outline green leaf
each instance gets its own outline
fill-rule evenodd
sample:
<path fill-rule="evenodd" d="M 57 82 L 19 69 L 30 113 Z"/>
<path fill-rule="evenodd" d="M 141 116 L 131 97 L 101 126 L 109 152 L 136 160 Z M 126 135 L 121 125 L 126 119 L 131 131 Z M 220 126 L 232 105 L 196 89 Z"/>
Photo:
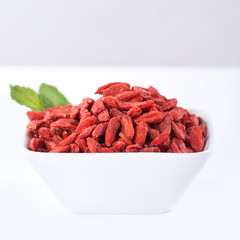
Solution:
<path fill-rule="evenodd" d="M 40 85 L 39 94 L 43 110 L 44 110 L 51 107 L 58 106 L 65 106 L 68 104 L 70 104 L 68 100 L 60 93 L 56 87 L 44 83 Z"/>
<path fill-rule="evenodd" d="M 42 111 L 41 103 L 40 100 L 39 96 L 35 91 L 30 88 L 22 87 L 15 85 L 17 86 L 14 86 L 10 85 L 10 94 L 13 100 L 22 105 L 24 105 L 30 108 L 31 110 L 36 111 Z"/>

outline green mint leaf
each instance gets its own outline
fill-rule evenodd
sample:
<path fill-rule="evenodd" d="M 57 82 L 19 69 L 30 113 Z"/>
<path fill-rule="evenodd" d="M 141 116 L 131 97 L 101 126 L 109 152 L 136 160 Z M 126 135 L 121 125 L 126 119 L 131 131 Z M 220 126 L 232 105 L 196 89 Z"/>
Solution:
<path fill-rule="evenodd" d="M 58 106 L 65 106 L 68 104 L 70 104 L 68 100 L 60 93 L 56 87 L 44 83 L 40 85 L 39 94 L 43 110 L 44 110 L 51 107 Z"/>
<path fill-rule="evenodd" d="M 30 108 L 31 110 L 36 111 L 42 111 L 41 103 L 40 100 L 39 96 L 35 91 L 30 88 L 22 87 L 15 85 L 17 86 L 14 86 L 10 85 L 10 92 L 11 98 L 21 105 L 24 105 Z"/>

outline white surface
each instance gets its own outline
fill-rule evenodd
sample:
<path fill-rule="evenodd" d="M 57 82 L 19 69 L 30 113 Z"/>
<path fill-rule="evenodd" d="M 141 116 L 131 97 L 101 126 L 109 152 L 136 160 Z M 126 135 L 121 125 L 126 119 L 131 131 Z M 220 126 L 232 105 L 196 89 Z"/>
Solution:
<path fill-rule="evenodd" d="M 234 0 L 154 0 L 106 0 L 102 1 L 94 0 L 20 0 L 0 0 L 0 64 L 32 64 L 51 65 L 60 64 L 89 65 L 93 64 L 100 65 L 156 65 L 160 64 L 167 65 L 217 65 L 240 66 L 240 49 L 239 45 L 240 33 L 239 25 L 240 21 L 240 0 Z"/>
<path fill-rule="evenodd" d="M 239 110 L 240 96 L 240 69 L 205 69 L 151 68 L 147 69 L 131 68 L 100 69 L 94 68 L 81 69 L 71 68 L 34 68 L 0 68 L 0 104 L 1 114 L 0 123 L 1 129 L 0 146 L 1 150 L 0 165 L 0 239 L 9 240 L 22 239 L 26 240 L 39 239 L 105 239 L 183 239 L 188 240 L 197 239 L 229 239 L 238 240 L 240 236 L 239 226 L 240 216 L 240 194 L 239 190 L 240 174 L 239 148 L 240 144 Z M 21 152 L 22 138 L 27 120 L 25 113 L 26 109 L 14 103 L 9 97 L 9 84 L 18 84 L 35 88 L 43 81 L 57 85 L 62 92 L 74 103 L 78 103 L 83 97 L 88 96 L 95 91 L 97 86 L 112 80 L 117 81 L 123 80 L 142 86 L 154 85 L 167 97 L 178 97 L 179 105 L 184 107 L 202 109 L 210 113 L 212 118 L 215 136 L 213 152 L 208 162 L 191 185 L 173 211 L 160 215 L 76 215 L 69 213 L 58 202 L 35 172 L 28 161 Z"/>
<path fill-rule="evenodd" d="M 30 151 L 24 147 L 26 154 L 41 177 L 63 205 L 72 212 L 77 213 L 117 213 L 121 214 L 146 213 L 163 213 L 172 210 L 179 199 L 207 161 L 212 150 L 212 125 L 208 116 L 202 112 L 191 110 L 190 112 L 202 117 L 208 128 L 208 133 L 206 139 L 206 144 L 203 152 L 182 154 L 164 153 L 118 153 L 72 154 L 68 153 L 62 154 L 49 154 Z M 26 135 L 26 143 L 31 140 Z"/>

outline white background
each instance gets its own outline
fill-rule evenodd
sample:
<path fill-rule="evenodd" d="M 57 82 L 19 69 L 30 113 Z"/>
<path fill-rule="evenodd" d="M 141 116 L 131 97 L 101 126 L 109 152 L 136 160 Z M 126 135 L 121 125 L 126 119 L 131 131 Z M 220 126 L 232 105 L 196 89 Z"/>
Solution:
<path fill-rule="evenodd" d="M 14 0 L 0 0 L 0 65 L 22 64 L 55 65 L 138 65 L 198 65 L 211 66 L 216 65 L 239 66 L 240 62 L 240 50 L 239 46 L 240 32 L 239 24 L 240 20 L 240 0 L 122 0 Z"/>
<path fill-rule="evenodd" d="M 239 223 L 240 219 L 240 190 L 239 186 L 240 178 L 240 160 L 239 155 L 240 137 L 239 112 L 240 94 L 240 69 L 212 68 L 75 68 L 20 68 L 0 67 L 0 107 L 1 111 L 0 124 L 1 128 L 0 135 L 0 239 L 7 240 L 21 239 L 25 240 L 80 239 L 130 239 L 180 239 L 191 240 L 214 239 L 223 240 L 227 239 L 236 240 L 240 239 Z M 23 135 L 27 121 L 26 108 L 18 105 L 9 98 L 9 84 L 18 84 L 31 87 L 37 90 L 40 83 L 45 82 L 56 85 L 68 98 L 74 104 L 79 103 L 83 97 L 92 96 L 99 85 L 112 81 L 125 81 L 142 86 L 152 85 L 158 88 L 160 92 L 170 98 L 177 97 L 179 101 L 179 105 L 188 108 L 198 108 L 210 113 L 213 122 L 214 132 L 214 149 L 208 162 L 172 211 L 164 214 L 147 215 L 78 215 L 70 213 L 62 207 L 35 172 L 22 151 L 23 143 Z"/>

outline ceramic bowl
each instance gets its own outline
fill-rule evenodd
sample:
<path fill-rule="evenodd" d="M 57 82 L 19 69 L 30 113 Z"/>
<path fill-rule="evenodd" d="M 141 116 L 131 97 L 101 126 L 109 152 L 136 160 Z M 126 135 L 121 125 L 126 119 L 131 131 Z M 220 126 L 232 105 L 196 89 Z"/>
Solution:
<path fill-rule="evenodd" d="M 208 128 L 208 132 L 206 144 L 203 152 L 193 153 L 101 153 L 46 153 L 34 152 L 27 149 L 26 145 L 29 140 L 27 135 L 25 141 L 25 152 L 38 173 L 62 204 L 71 211 L 77 213 L 102 213 L 106 214 L 121 213 L 162 213 L 171 210 L 174 205 L 206 162 L 210 154 L 212 146 L 212 130 L 210 118 L 206 113 L 196 110 L 188 110 L 202 117 Z"/>

